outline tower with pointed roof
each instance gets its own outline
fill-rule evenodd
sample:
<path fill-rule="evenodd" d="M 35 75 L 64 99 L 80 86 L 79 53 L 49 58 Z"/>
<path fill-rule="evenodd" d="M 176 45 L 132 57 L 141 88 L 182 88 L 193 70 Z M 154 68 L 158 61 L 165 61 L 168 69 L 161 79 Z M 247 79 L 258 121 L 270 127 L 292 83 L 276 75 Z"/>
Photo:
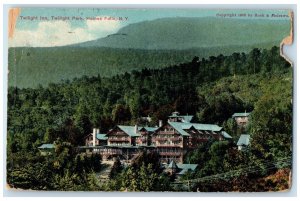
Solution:
<path fill-rule="evenodd" d="M 171 174 L 176 174 L 177 170 L 178 172 L 178 167 L 175 161 L 173 159 L 167 167 L 167 172 L 169 172 Z"/>

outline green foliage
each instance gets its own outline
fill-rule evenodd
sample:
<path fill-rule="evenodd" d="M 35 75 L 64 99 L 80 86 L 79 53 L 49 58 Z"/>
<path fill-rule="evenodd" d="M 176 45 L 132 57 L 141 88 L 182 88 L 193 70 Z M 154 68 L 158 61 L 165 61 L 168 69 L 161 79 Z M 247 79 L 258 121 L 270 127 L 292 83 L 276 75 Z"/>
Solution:
<path fill-rule="evenodd" d="M 88 174 L 87 183 L 87 190 L 92 191 L 96 191 L 103 190 L 102 184 L 101 184 L 99 179 L 97 179 L 97 174 L 96 176 L 95 172 L 91 172 L 93 173 Z M 84 190 L 86 190 L 85 188 Z"/>
<path fill-rule="evenodd" d="M 157 153 L 153 152 L 148 153 L 146 152 L 141 152 L 134 160 L 128 168 L 122 169 L 121 164 L 117 159 L 112 168 L 110 176 L 111 180 L 103 187 L 107 191 L 142 191 L 146 192 L 151 191 L 168 191 L 171 189 L 169 176 L 162 172 L 158 158 Z"/>
<path fill-rule="evenodd" d="M 121 162 L 119 158 L 117 158 L 112 167 L 109 177 L 111 179 L 113 179 L 117 177 L 120 172 L 121 174 L 121 172 L 123 169 Z"/>
<path fill-rule="evenodd" d="M 136 170 L 132 167 L 127 168 L 122 174 L 121 177 L 121 181 L 120 190 L 122 191 L 126 190 L 127 191 L 140 191 L 147 192 L 157 190 L 159 190 L 155 188 L 158 182 L 159 182 L 157 173 L 155 173 L 152 167 L 152 164 L 148 164 L 147 167 L 144 163 Z"/>
<path fill-rule="evenodd" d="M 12 187 L 17 188 L 39 190 L 66 190 L 70 191 L 85 190 L 100 190 L 100 185 L 93 171 L 99 172 L 101 168 L 101 156 L 93 154 L 91 156 L 75 154 L 73 146 L 69 142 L 64 142 L 60 139 L 55 141 L 55 149 L 53 153 L 46 156 L 42 156 L 38 153 L 31 153 L 21 152 L 13 153 L 8 157 L 9 159 L 7 163 L 7 178 L 8 184 Z"/>
<path fill-rule="evenodd" d="M 282 74 L 284 75 L 277 76 L 276 79 L 270 79 L 266 84 L 265 82 L 262 89 L 263 95 L 256 103 L 255 106 L 255 110 L 253 111 L 252 118 L 251 130 L 253 134 L 252 149 L 265 158 L 273 158 L 283 157 L 291 154 L 292 145 L 291 141 L 292 126 L 292 82 L 291 77 L 287 74 Z"/>
<path fill-rule="evenodd" d="M 270 50 L 255 50 L 260 51 L 257 63 L 266 57 L 272 65 L 269 71 L 265 71 L 261 74 L 251 74 L 255 72 L 249 71 L 249 62 L 255 59 L 243 53 L 235 53 L 229 57 L 221 55 L 200 60 L 196 57 L 190 62 L 165 68 L 160 70 L 146 69 L 109 78 L 97 77 L 84 77 L 60 84 L 51 84 L 45 88 L 29 89 L 9 88 L 8 95 L 8 128 L 10 135 L 15 136 L 11 146 L 16 150 L 24 149 L 29 150 L 33 149 L 35 141 L 46 142 L 52 142 L 58 137 L 75 145 L 83 144 L 83 137 L 90 133 L 92 127 L 100 127 L 102 132 L 106 132 L 116 124 L 124 123 L 129 124 L 135 124 L 140 116 L 152 116 L 153 120 L 150 125 L 157 125 L 159 119 L 166 121 L 167 117 L 172 111 L 177 110 L 183 114 L 196 114 L 198 120 L 204 123 L 218 123 L 222 125 L 235 111 L 253 110 L 254 104 L 262 94 L 261 84 L 264 79 L 269 79 L 274 76 L 287 71 L 288 65 L 279 55 L 279 49 L 275 47 Z M 230 72 L 233 64 L 238 66 L 234 74 Z M 261 69 L 257 67 L 256 73 Z M 228 77 L 218 80 L 227 75 Z M 245 76 L 246 72 L 250 75 Z"/>
<path fill-rule="evenodd" d="M 92 77 L 98 75 L 102 77 L 109 77 L 134 70 L 138 70 L 149 67 L 158 69 L 179 63 L 187 62 L 192 59 L 195 53 L 195 50 L 181 50 L 176 51 L 172 50 L 159 50 L 120 49 L 96 47 L 83 48 L 65 47 L 36 48 L 24 47 L 18 48 L 9 48 L 9 86 L 22 87 L 31 87 L 46 86 L 50 83 L 58 83 L 64 80 L 70 80 L 84 76 Z M 201 55 L 208 56 L 207 48 L 197 50 L 198 54 Z M 213 51 L 208 52 L 213 53 L 219 51 L 217 49 Z M 17 57 L 18 63 L 14 62 Z M 82 69 L 90 69 L 86 71 Z M 24 56 L 24 54 L 28 55 L 30 56 Z"/>
<path fill-rule="evenodd" d="M 132 168 L 133 166 L 134 170 L 138 170 L 144 163 L 145 166 L 149 166 L 147 165 L 151 164 L 152 168 L 155 173 L 160 174 L 162 171 L 161 166 L 159 160 L 159 155 L 157 152 L 151 151 L 152 152 L 142 151 L 132 162 Z"/>
<path fill-rule="evenodd" d="M 275 187 L 268 186 L 268 182 L 260 179 L 274 173 L 274 170 L 282 168 L 280 165 L 273 165 L 279 160 L 284 157 L 291 156 L 292 118 L 292 92 L 291 88 L 292 86 L 291 71 L 285 71 L 277 72 L 278 68 L 277 65 L 275 72 L 251 75 L 230 77 L 224 78 L 210 85 L 210 90 L 214 91 L 223 87 L 218 94 L 222 94 L 225 91 L 230 91 L 232 95 L 241 100 L 244 108 L 252 108 L 252 112 L 250 118 L 250 124 L 247 130 L 251 137 L 250 148 L 245 152 L 237 151 L 235 144 L 226 146 L 224 143 L 221 147 L 219 143 L 202 145 L 196 150 L 190 153 L 188 159 L 193 163 L 198 163 L 200 168 L 197 174 L 201 177 L 250 167 L 256 171 L 246 174 L 241 171 L 239 175 L 234 179 L 233 184 L 227 181 L 217 180 L 211 184 L 205 185 L 203 182 L 196 185 L 201 191 L 232 191 L 236 190 L 243 191 L 262 191 L 264 189 L 274 189 Z M 228 119 L 223 124 L 226 131 L 231 132 L 235 142 L 236 142 L 241 132 L 237 129 L 235 124 L 228 114 Z M 205 91 L 205 87 L 200 87 L 199 92 L 205 99 L 214 98 L 218 98 L 209 93 Z M 232 184 L 235 187 L 225 187 Z"/>
<path fill-rule="evenodd" d="M 269 172 L 265 166 L 266 161 L 271 163 L 283 156 L 291 155 L 292 109 L 292 78 L 288 63 L 281 58 L 277 46 L 269 50 L 254 49 L 249 55 L 242 53 L 235 53 L 230 56 L 219 55 L 200 60 L 196 57 L 189 62 L 158 70 L 152 69 L 145 69 L 107 78 L 98 76 L 77 78 L 72 81 L 32 89 L 9 87 L 8 92 L 7 176 L 8 185 L 18 188 L 30 189 L 75 190 L 89 189 L 94 190 L 101 188 L 97 183 L 98 179 L 93 172 L 98 172 L 101 168 L 101 156 L 95 155 L 76 154 L 73 146 L 82 145 L 85 134 L 91 133 L 91 127 L 100 127 L 101 132 L 106 132 L 117 124 L 135 124 L 139 117 L 151 115 L 153 121 L 149 124 L 155 126 L 160 119 L 165 121 L 172 111 L 177 110 L 182 114 L 196 114 L 196 118 L 203 123 L 219 123 L 236 141 L 240 133 L 231 117 L 234 112 L 252 111 L 250 124 L 247 130 L 251 135 L 251 146 L 248 152 L 238 152 L 234 143 L 218 142 L 212 141 L 202 145 L 193 152 L 188 153 L 187 163 L 199 163 L 199 170 L 196 175 L 201 177 L 244 167 L 250 164 L 260 169 L 261 173 L 254 176 L 263 176 Z M 102 187 L 107 190 L 123 190 L 138 191 L 169 190 L 169 178 L 161 172 L 158 156 L 153 153 L 142 152 L 136 159 L 131 167 L 121 171 L 120 164 L 114 166 L 111 176 L 112 180 Z M 55 141 L 55 149 L 51 156 L 41 157 L 37 148 L 42 143 L 51 143 Z"/>
<path fill-rule="evenodd" d="M 120 104 L 116 104 L 114 107 L 114 109 L 112 111 L 112 117 L 113 121 L 120 123 L 125 122 L 131 119 L 131 112 L 130 112 L 128 107 L 127 109 L 124 105 Z"/>

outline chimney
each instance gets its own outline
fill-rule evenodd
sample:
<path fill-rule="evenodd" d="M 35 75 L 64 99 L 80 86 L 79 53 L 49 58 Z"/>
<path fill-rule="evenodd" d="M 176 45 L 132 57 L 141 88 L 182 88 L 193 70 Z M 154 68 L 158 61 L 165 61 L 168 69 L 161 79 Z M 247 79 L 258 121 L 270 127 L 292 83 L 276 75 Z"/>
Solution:
<path fill-rule="evenodd" d="M 92 142 L 93 146 L 96 146 L 96 140 L 97 130 L 99 129 L 93 128 L 93 144 Z"/>
<path fill-rule="evenodd" d="M 136 135 L 138 132 L 138 126 L 136 124 L 134 128 L 135 130 L 134 129 Z"/>
<path fill-rule="evenodd" d="M 163 123 L 162 120 L 159 120 L 159 127 L 162 127 Z"/>

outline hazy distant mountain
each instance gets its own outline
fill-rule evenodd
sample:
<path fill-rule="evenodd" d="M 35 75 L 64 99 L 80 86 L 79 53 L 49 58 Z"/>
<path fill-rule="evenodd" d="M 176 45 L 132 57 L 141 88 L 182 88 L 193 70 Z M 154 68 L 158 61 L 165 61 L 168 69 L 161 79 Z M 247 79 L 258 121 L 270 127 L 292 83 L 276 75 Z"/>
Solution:
<path fill-rule="evenodd" d="M 202 57 L 215 56 L 221 54 L 228 55 L 234 52 L 249 52 L 253 47 L 264 48 L 270 48 L 275 45 L 279 45 L 280 41 L 289 34 L 289 27 L 288 23 L 281 21 L 259 20 L 226 19 L 208 18 L 166 18 L 151 21 L 147 21 L 129 25 L 121 29 L 116 33 L 97 40 L 61 47 L 33 48 L 29 47 L 9 48 L 9 86 L 28 87 L 35 87 L 40 84 L 45 86 L 50 83 L 82 76 L 94 76 L 98 75 L 107 77 L 133 70 L 139 70 L 143 68 L 163 68 L 167 66 L 181 63 L 191 61 L 194 56 Z"/>
<path fill-rule="evenodd" d="M 241 45 L 247 45 L 263 43 L 277 42 L 282 40 L 289 32 L 289 25 L 286 21 L 276 20 L 257 20 L 235 19 L 205 18 L 183 18 L 166 18 L 132 24 L 122 28 L 115 34 L 108 35 L 107 37 L 95 40 L 78 44 L 74 46 L 87 47 L 100 47 L 123 48 L 146 49 L 186 49 L 204 47 L 211 47 Z"/>

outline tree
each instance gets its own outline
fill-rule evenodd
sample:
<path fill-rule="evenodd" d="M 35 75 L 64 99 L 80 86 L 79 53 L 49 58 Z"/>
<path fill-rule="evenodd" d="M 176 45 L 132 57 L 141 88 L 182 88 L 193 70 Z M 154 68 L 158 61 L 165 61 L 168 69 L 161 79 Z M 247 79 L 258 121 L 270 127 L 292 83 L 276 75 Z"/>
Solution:
<path fill-rule="evenodd" d="M 160 174 L 162 171 L 159 158 L 160 158 L 158 153 L 153 151 L 148 152 L 146 151 L 142 151 L 132 162 L 132 168 L 133 166 L 134 170 L 138 170 L 140 166 L 141 167 L 144 163 L 147 167 L 150 163 L 155 173 Z"/>
<path fill-rule="evenodd" d="M 51 143 L 56 140 L 58 136 L 57 132 L 53 129 L 52 128 L 48 128 L 47 127 L 46 132 L 44 136 L 44 140 L 43 138 L 44 143 Z"/>
<path fill-rule="evenodd" d="M 89 174 L 88 173 L 87 182 L 87 189 L 90 191 L 102 191 L 103 189 L 102 185 L 101 185 L 100 181 L 97 177 L 97 175 L 93 172 Z"/>
<path fill-rule="evenodd" d="M 152 168 L 152 164 L 149 163 L 147 166 L 143 163 L 138 173 L 139 189 L 139 191 L 147 192 L 155 190 L 154 188 L 156 184 L 157 181 L 158 183 L 158 179 L 157 172 L 156 174 Z"/>
<path fill-rule="evenodd" d="M 133 167 L 130 167 L 123 172 L 121 176 L 122 180 L 121 185 L 121 190 L 132 191 L 138 191 L 147 192 L 157 190 L 155 189 L 156 183 L 157 181 L 158 183 L 158 178 L 157 173 L 154 172 L 152 168 L 152 164 L 148 164 L 147 167 L 143 162 L 142 166 L 139 167 L 137 171 L 135 171 Z"/>
<path fill-rule="evenodd" d="M 112 109 L 112 117 L 113 121 L 117 123 L 121 123 L 127 121 L 131 119 L 131 114 L 128 108 L 121 104 L 116 104 L 114 107 L 113 111 Z"/>
<path fill-rule="evenodd" d="M 119 158 L 117 158 L 114 162 L 114 163 L 110 172 L 109 178 L 112 179 L 116 178 L 118 175 L 123 169 L 121 162 Z"/>
<path fill-rule="evenodd" d="M 100 154 L 96 153 L 96 154 L 93 153 L 90 158 L 91 162 L 91 169 L 96 172 L 99 172 L 100 171 L 102 167 L 101 164 L 102 159 Z"/>
<path fill-rule="evenodd" d="M 135 119 L 138 118 L 141 106 L 141 98 L 139 93 L 137 92 L 139 91 L 133 91 L 130 95 L 126 97 L 130 110 L 130 114 L 131 113 L 133 118 Z"/>
<path fill-rule="evenodd" d="M 87 135 L 92 132 L 91 128 L 93 127 L 92 124 L 92 123 L 89 118 L 88 115 L 84 114 L 80 114 L 78 115 L 77 115 L 75 120 L 74 123 L 76 127 L 77 129 L 78 127 L 78 132 L 83 134 L 84 136 Z"/>
<path fill-rule="evenodd" d="M 254 75 L 255 73 L 260 71 L 260 62 L 259 58 L 261 54 L 260 50 L 258 48 L 254 48 L 254 49 L 250 51 L 249 56 L 250 61 L 249 59 L 250 65 L 254 66 L 253 67 L 253 71 Z"/>

